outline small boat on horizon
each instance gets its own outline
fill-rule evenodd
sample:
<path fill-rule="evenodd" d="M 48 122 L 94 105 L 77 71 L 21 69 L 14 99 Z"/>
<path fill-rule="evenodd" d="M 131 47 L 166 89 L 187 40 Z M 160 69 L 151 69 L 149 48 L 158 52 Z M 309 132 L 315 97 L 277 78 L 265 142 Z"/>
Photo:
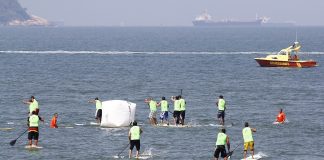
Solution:
<path fill-rule="evenodd" d="M 281 50 L 281 51 L 274 55 L 269 55 L 263 58 L 254 58 L 261 67 L 283 67 L 298 68 L 302 68 L 313 67 L 317 66 L 317 62 L 313 60 L 300 60 L 298 55 L 297 54 L 299 51 L 301 47 L 301 45 L 296 40 L 293 45 Z"/>

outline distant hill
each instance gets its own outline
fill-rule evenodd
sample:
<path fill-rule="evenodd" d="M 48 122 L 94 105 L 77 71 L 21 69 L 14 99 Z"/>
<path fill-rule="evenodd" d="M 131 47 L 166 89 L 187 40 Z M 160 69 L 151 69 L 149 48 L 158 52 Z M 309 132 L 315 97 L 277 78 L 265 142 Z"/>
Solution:
<path fill-rule="evenodd" d="M 26 12 L 24 8 L 23 9 L 17 0 L 0 0 L 0 25 L 6 25 L 10 22 L 15 20 L 24 21 L 31 19 L 31 16 Z"/>

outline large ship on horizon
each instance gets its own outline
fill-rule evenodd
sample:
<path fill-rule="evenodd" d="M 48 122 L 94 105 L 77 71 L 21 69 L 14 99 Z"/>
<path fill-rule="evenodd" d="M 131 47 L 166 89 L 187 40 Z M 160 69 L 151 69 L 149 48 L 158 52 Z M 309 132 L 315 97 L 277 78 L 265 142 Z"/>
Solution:
<path fill-rule="evenodd" d="M 270 27 L 277 26 L 292 26 L 296 25 L 292 22 L 278 23 L 268 23 L 268 20 L 271 18 L 265 17 L 258 17 L 257 15 L 255 20 L 243 21 L 241 21 L 229 19 L 222 20 L 220 21 L 216 21 L 212 20 L 212 17 L 205 11 L 204 13 L 196 17 L 192 22 L 194 26 L 203 27 L 251 27 L 272 26 Z"/>

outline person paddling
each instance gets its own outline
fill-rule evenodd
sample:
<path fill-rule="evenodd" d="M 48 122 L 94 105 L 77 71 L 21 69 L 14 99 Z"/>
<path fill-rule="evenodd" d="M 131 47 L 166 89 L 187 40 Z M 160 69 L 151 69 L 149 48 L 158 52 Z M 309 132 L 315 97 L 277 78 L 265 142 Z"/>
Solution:
<path fill-rule="evenodd" d="M 184 98 L 180 95 L 179 94 L 180 108 L 180 116 L 181 122 L 180 122 L 183 126 L 184 124 L 186 110 L 186 102 Z"/>
<path fill-rule="evenodd" d="M 254 154 L 254 142 L 252 132 L 256 132 L 256 129 L 254 128 L 250 128 L 248 122 L 245 122 L 245 129 L 244 127 L 242 131 L 244 142 L 244 153 L 243 155 L 245 160 L 246 158 L 246 156 L 248 148 L 250 149 L 252 156 L 252 160 L 254 157 L 253 158 Z"/>
<path fill-rule="evenodd" d="M 169 106 L 168 101 L 167 102 L 165 97 L 160 98 L 163 99 L 156 105 L 161 107 L 161 115 L 160 117 L 162 126 L 164 124 L 165 124 L 169 125 L 168 116 L 168 110 Z"/>
<path fill-rule="evenodd" d="M 32 112 L 33 111 L 35 111 L 37 115 L 38 113 L 39 115 L 39 108 L 38 101 L 34 98 L 36 97 L 32 96 L 31 97 L 28 101 L 24 101 L 22 102 L 29 105 L 29 113 L 31 116 Z"/>
<path fill-rule="evenodd" d="M 90 100 L 87 102 L 92 103 L 94 103 L 96 106 L 96 118 L 95 118 L 97 122 L 97 123 L 101 123 L 102 115 L 102 103 L 97 96 L 94 100 Z"/>
<path fill-rule="evenodd" d="M 230 151 L 230 145 L 229 136 L 225 134 L 226 132 L 225 128 L 221 129 L 221 132 L 218 133 L 216 143 L 216 148 L 214 154 L 215 160 L 218 160 L 219 156 L 220 153 L 221 155 L 221 157 L 225 159 L 223 160 L 227 160 L 227 155 L 226 151 L 225 144 L 227 144 L 227 150 Z"/>
<path fill-rule="evenodd" d="M 51 121 L 50 128 L 58 128 L 57 123 L 58 113 L 54 113 L 54 114 Z"/>
<path fill-rule="evenodd" d="M 283 109 L 280 109 L 279 113 L 278 113 L 276 122 L 283 123 L 285 122 L 286 118 L 286 116 L 284 112 L 283 113 Z"/>
<path fill-rule="evenodd" d="M 147 99 L 146 98 L 145 102 L 148 103 L 150 110 L 149 116 L 150 124 L 152 125 L 156 125 L 157 123 L 156 115 L 157 109 L 157 102 L 153 100 L 153 98 L 151 97 Z"/>
<path fill-rule="evenodd" d="M 171 99 L 173 102 L 174 106 L 174 110 L 173 114 L 174 122 L 175 125 L 178 125 L 180 120 L 181 107 L 179 99 L 179 96 L 174 97 L 173 95 L 171 98 Z"/>
<path fill-rule="evenodd" d="M 132 151 L 134 147 L 135 145 L 136 147 L 136 158 L 140 157 L 139 156 L 140 146 L 141 133 L 142 135 L 143 131 L 138 125 L 137 127 L 137 123 L 135 120 L 133 123 L 133 127 L 131 127 L 130 132 L 129 130 L 128 137 L 130 142 L 129 157 L 130 159 L 132 156 Z"/>
<path fill-rule="evenodd" d="M 222 95 L 220 95 L 218 101 L 217 100 L 216 105 L 218 108 L 218 114 L 217 116 L 219 120 L 220 125 L 224 125 L 225 121 L 225 115 L 226 103 Z"/>
<path fill-rule="evenodd" d="M 39 121 L 45 122 L 44 121 L 40 116 L 37 116 L 39 115 L 35 112 L 37 111 L 32 111 L 32 114 L 29 116 L 28 121 L 28 128 L 29 126 L 28 133 L 28 137 L 29 145 L 32 146 L 32 140 L 35 140 L 35 146 L 38 146 L 39 132 Z"/>

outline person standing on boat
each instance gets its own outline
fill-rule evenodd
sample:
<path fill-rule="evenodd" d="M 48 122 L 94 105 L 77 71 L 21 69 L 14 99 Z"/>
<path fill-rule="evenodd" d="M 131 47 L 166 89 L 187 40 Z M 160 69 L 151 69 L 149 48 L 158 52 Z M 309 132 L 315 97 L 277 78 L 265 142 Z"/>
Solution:
<path fill-rule="evenodd" d="M 253 158 L 254 154 L 254 142 L 252 132 L 256 132 L 256 129 L 254 128 L 250 128 L 248 122 L 245 122 L 245 129 L 244 127 L 242 131 L 244 143 L 244 153 L 243 155 L 245 160 L 246 158 L 247 150 L 250 149 L 252 156 L 252 160 L 254 157 Z"/>
<path fill-rule="evenodd" d="M 94 103 L 96 106 L 96 118 L 95 118 L 97 122 L 97 123 L 101 123 L 102 115 L 102 103 L 97 96 L 94 100 L 90 100 L 87 102 L 92 103 Z"/>
<path fill-rule="evenodd" d="M 214 154 L 215 160 L 218 160 L 219 156 L 220 153 L 221 155 L 221 157 L 225 159 L 223 160 L 227 160 L 227 155 L 226 151 L 225 144 L 227 144 L 227 150 L 230 151 L 230 145 L 229 136 L 225 134 L 226 132 L 225 128 L 221 129 L 221 132 L 218 133 L 216 143 L 216 148 Z"/>
<path fill-rule="evenodd" d="M 165 124 L 169 125 L 168 116 L 168 107 L 169 109 L 168 100 L 167 102 L 165 97 L 160 98 L 163 99 L 156 105 L 161 107 L 161 115 L 160 117 L 162 126 L 164 124 Z"/>
<path fill-rule="evenodd" d="M 225 121 L 225 115 L 226 103 L 222 95 L 220 95 L 218 101 L 217 100 L 216 105 L 218 108 L 218 112 L 217 117 L 219 120 L 220 125 L 224 125 Z"/>

